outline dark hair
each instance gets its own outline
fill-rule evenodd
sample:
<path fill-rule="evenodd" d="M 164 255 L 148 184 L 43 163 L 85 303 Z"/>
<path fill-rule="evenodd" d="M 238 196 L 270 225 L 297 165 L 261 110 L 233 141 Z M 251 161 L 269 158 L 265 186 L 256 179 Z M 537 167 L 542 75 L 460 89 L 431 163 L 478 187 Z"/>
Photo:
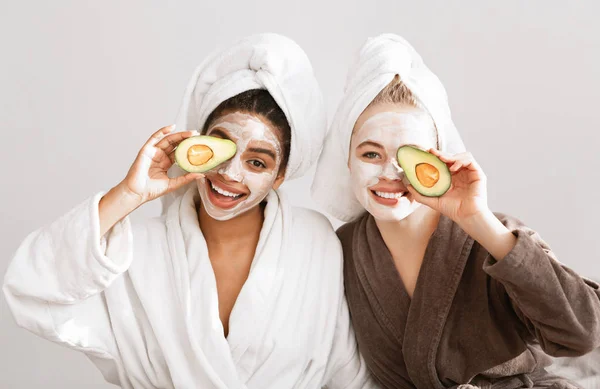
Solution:
<path fill-rule="evenodd" d="M 212 124 L 219 118 L 231 112 L 240 111 L 257 115 L 266 120 L 272 125 L 278 129 L 278 137 L 283 149 L 283 154 L 279 174 L 285 171 L 289 159 L 291 138 L 291 129 L 288 121 L 284 113 L 269 92 L 263 89 L 251 89 L 234 96 L 220 103 L 211 113 L 208 117 L 202 130 L 202 134 L 205 134 Z"/>

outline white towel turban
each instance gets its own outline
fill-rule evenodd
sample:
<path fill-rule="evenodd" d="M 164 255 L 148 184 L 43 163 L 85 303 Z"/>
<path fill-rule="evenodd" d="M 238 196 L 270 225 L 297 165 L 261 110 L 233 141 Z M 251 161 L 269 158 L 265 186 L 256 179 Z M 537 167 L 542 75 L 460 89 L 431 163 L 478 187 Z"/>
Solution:
<path fill-rule="evenodd" d="M 365 211 L 363 207 L 355 197 L 351 185 L 351 176 L 347 165 L 352 132 L 358 117 L 379 93 L 397 75 L 432 117 L 437 128 L 439 149 L 452 154 L 465 151 L 464 144 L 452 121 L 445 90 L 439 79 L 428 69 L 415 49 L 403 38 L 393 34 L 383 34 L 373 38 L 369 38 L 360 50 L 349 72 L 343 97 L 340 103 L 333 121 L 317 166 L 317 170 L 312 186 L 312 196 L 319 206 L 338 219 L 345 221 L 353 220 Z"/>
<path fill-rule="evenodd" d="M 318 158 L 326 134 L 327 126 L 322 94 L 315 77 L 308 57 L 298 44 L 286 37 L 276 34 L 267 33 L 248 36 L 226 49 L 212 52 L 196 69 L 185 91 L 176 123 L 179 131 L 196 130 L 201 131 L 208 116 L 220 103 L 242 92 L 253 89 L 266 89 L 284 112 L 291 128 L 291 138 L 290 153 L 285 175 L 286 180 L 301 177 Z M 176 197 L 182 195 L 194 182 L 178 190 L 161 197 L 164 212 Z M 169 171 L 170 178 L 186 173 L 175 164 Z"/>

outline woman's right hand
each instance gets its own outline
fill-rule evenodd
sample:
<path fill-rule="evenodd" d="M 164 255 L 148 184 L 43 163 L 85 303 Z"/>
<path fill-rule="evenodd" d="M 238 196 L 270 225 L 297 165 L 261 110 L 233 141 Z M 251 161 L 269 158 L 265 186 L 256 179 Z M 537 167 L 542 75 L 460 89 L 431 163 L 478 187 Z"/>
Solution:
<path fill-rule="evenodd" d="M 162 128 L 153 134 L 139 152 L 127 175 L 123 181 L 109 191 L 100 199 L 99 208 L 100 236 L 102 236 L 118 222 L 146 202 L 150 201 L 179 188 L 194 180 L 203 176 L 203 174 L 195 173 L 189 173 L 185 175 L 172 178 L 167 177 L 167 171 L 174 163 L 174 150 L 181 141 L 197 134 L 193 131 L 182 132 L 171 134 L 176 126 L 172 125 Z"/>
<path fill-rule="evenodd" d="M 140 205 L 155 199 L 175 190 L 204 175 L 197 173 L 189 173 L 182 176 L 171 178 L 167 176 L 168 169 L 175 163 L 174 156 L 174 149 L 185 139 L 198 134 L 195 130 L 170 134 L 175 128 L 175 124 L 162 128 L 151 136 L 139 152 L 126 177 L 119 185 L 123 188 L 124 192 L 139 200 Z"/>

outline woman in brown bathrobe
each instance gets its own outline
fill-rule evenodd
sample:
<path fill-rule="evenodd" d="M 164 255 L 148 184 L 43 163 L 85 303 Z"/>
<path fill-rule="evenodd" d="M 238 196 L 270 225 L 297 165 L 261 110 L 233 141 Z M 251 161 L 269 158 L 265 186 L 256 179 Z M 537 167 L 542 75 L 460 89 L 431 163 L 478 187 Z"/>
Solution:
<path fill-rule="evenodd" d="M 490 210 L 487 205 L 486 176 L 472 155 L 466 151 L 451 120 L 444 89 L 410 45 L 400 37 L 388 34 L 371 39 L 363 47 L 349 77 L 348 86 L 321 158 L 313 186 L 314 199 L 341 220 L 352 220 L 337 231 L 344 250 L 346 295 L 360 350 L 371 372 L 383 388 L 487 388 L 502 389 L 525 388 L 578 388 L 576 384 L 548 373 L 545 369 L 552 361 L 548 356 L 575 356 L 587 353 L 600 346 L 600 287 L 559 262 L 546 242 L 517 218 Z M 402 145 L 411 145 L 435 155 L 449 167 L 452 183 L 448 191 L 438 197 L 424 197 L 412 187 L 396 160 L 396 151 Z M 424 180 L 439 181 L 444 176 L 433 172 Z"/>

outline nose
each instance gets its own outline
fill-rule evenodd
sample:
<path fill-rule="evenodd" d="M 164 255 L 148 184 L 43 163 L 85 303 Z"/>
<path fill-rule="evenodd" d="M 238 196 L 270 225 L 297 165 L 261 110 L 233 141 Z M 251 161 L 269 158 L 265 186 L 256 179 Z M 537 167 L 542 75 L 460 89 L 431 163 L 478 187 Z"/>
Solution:
<path fill-rule="evenodd" d="M 240 157 L 236 155 L 234 158 L 226 162 L 217 172 L 224 177 L 228 181 L 241 182 L 243 178 Z"/>
<path fill-rule="evenodd" d="M 393 166 L 401 173 L 404 173 L 404 171 L 399 164 L 396 158 L 392 158 L 391 163 L 392 161 Z"/>
<path fill-rule="evenodd" d="M 392 181 L 401 179 L 404 172 L 395 159 L 396 158 L 391 158 L 383 167 L 381 177 Z"/>

